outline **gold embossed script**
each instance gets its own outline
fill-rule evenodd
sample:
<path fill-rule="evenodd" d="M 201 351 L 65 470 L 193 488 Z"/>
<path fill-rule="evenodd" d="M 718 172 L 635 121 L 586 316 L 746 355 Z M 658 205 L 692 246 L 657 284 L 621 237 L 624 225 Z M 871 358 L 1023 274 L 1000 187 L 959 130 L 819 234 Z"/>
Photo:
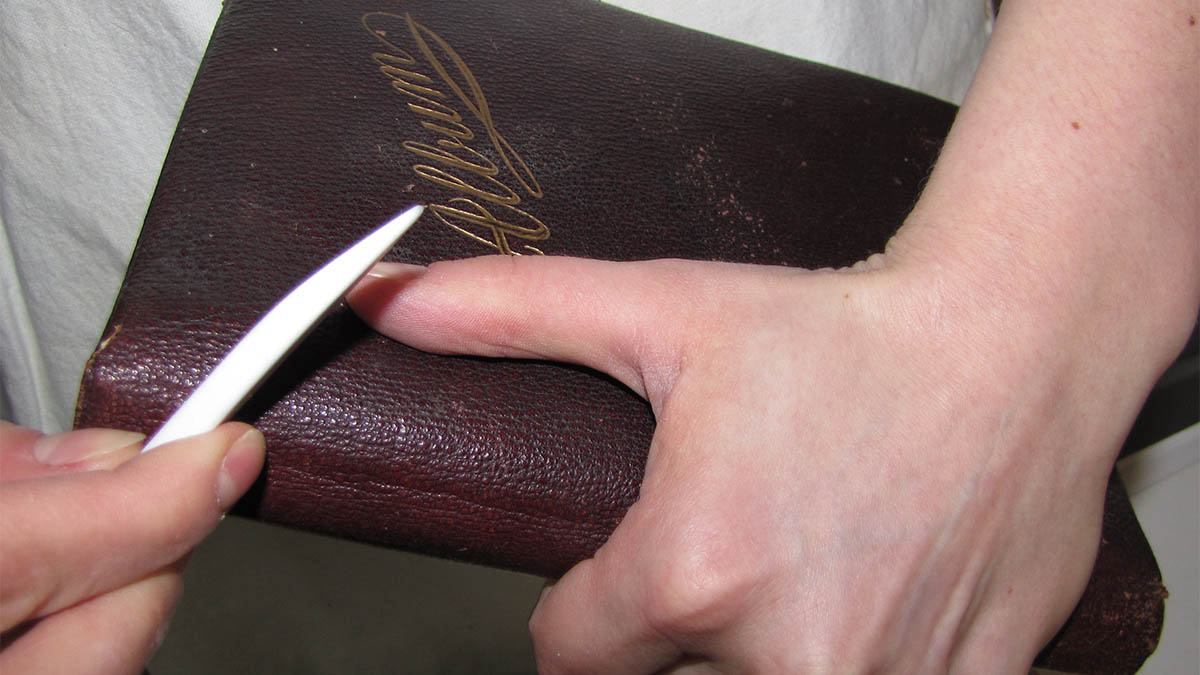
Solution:
<path fill-rule="evenodd" d="M 441 36 L 406 13 L 371 12 L 362 16 L 362 26 L 384 47 L 370 56 L 395 93 L 403 97 L 407 111 L 418 118 L 428 136 L 406 139 L 401 146 L 413 156 L 412 170 L 419 178 L 450 190 L 454 197 L 427 207 L 439 220 L 454 230 L 504 254 L 543 253 L 531 243 L 549 238 L 549 228 L 527 210 L 526 199 L 543 197 L 543 190 L 525 161 L 497 127 L 481 85 L 463 59 Z"/>

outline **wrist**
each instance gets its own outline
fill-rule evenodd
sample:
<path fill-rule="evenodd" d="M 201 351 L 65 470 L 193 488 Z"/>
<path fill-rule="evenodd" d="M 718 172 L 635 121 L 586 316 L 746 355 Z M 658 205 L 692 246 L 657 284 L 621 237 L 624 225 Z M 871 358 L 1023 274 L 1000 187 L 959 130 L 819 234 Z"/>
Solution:
<path fill-rule="evenodd" d="M 951 375 L 962 379 L 958 394 L 1018 410 L 1030 406 L 1044 411 L 1027 410 L 1029 420 L 1043 415 L 1048 437 L 1056 434 L 1067 450 L 1105 467 L 1113 461 L 1137 413 L 1156 380 L 1181 350 L 1196 321 L 1195 306 L 1185 292 L 1168 294 L 1116 272 L 1105 274 L 1103 269 L 1042 268 L 1023 257 L 1006 258 L 943 235 L 944 230 L 933 228 L 917 237 L 901 238 L 888 253 L 889 289 L 900 302 L 892 307 L 913 327 L 915 342 L 927 344 L 929 357 L 950 363 Z M 929 363 L 929 372 L 944 376 L 945 369 Z"/>
<path fill-rule="evenodd" d="M 1145 12 L 1116 2 L 1097 8 L 1067 2 L 1007 2 L 988 52 L 918 205 L 888 247 L 888 263 L 911 272 L 919 285 L 941 289 L 942 302 L 962 319 L 1049 359 L 1050 351 L 1071 356 L 1082 371 L 1097 370 L 1135 391 L 1145 392 L 1182 347 L 1195 323 L 1200 297 L 1200 199 L 1197 195 L 1199 130 L 1194 117 L 1200 91 L 1195 69 L 1197 46 L 1185 3 L 1172 0 Z M 1088 34 L 1106 37 L 1104 52 L 1079 48 Z M 1156 45 L 1153 56 L 1144 53 L 1146 44 Z"/>

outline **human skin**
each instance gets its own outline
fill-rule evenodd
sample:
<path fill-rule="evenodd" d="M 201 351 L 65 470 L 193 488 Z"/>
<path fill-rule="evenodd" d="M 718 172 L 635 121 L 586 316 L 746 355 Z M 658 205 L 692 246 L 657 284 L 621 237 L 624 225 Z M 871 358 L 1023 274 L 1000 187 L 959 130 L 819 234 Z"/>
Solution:
<path fill-rule="evenodd" d="M 848 269 L 815 271 L 687 261 L 619 263 L 560 258 L 483 258 L 415 267 L 383 263 L 348 296 L 352 306 L 382 332 L 418 348 L 440 353 L 550 359 L 579 363 L 613 375 L 649 400 L 657 420 L 640 497 L 596 556 L 577 565 L 545 591 L 530 621 L 538 665 L 543 672 L 928 672 L 1023 672 L 1077 603 L 1095 558 L 1105 484 L 1121 442 L 1153 382 L 1183 345 L 1200 307 L 1200 193 L 1198 8 L 1193 0 L 1148 3 L 1006 0 L 988 51 L 923 195 L 885 252 Z"/>
<path fill-rule="evenodd" d="M 123 431 L 92 429 L 47 436 L 0 420 L 0 631 L 6 631 L 4 649 L 0 653 L 0 673 L 139 673 L 162 638 L 181 591 L 180 575 L 186 555 L 216 526 L 222 514 L 246 491 L 262 467 L 264 450 L 262 434 L 243 423 L 230 423 L 203 435 L 171 443 L 140 455 L 142 435 Z"/>
<path fill-rule="evenodd" d="M 640 499 L 594 558 L 579 564 L 545 593 L 530 621 L 540 669 L 548 672 L 966 670 L 1023 672 L 1081 594 L 1097 545 L 1104 482 L 1125 432 L 1151 384 L 1185 340 L 1200 302 L 1197 112 L 1200 103 L 1195 2 L 1138 3 L 1007 0 L 992 45 L 921 201 L 885 253 L 846 270 L 809 271 L 677 261 L 620 264 L 567 259 L 489 258 L 417 268 L 383 265 L 350 295 L 357 310 L 395 338 L 432 351 L 546 358 L 581 363 L 610 373 L 649 399 L 658 421 Z M 181 561 L 260 471 L 262 436 L 239 423 L 138 456 L 138 436 L 93 429 L 48 437 L 0 421 L 0 630 L 7 631 L 0 672 L 137 672 L 154 650 L 178 595 Z"/>

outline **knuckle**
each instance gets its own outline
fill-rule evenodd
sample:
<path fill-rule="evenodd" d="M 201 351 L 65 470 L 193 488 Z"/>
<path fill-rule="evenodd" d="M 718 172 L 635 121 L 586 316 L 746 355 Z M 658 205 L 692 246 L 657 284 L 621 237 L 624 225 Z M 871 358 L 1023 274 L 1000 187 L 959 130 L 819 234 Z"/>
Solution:
<path fill-rule="evenodd" d="M 650 626 L 664 635 L 673 636 L 703 635 L 722 631 L 736 621 L 752 601 L 753 591 L 762 584 L 766 577 L 762 559 L 752 554 L 738 542 L 728 536 L 693 540 L 673 550 L 649 580 L 649 593 L 645 607 L 646 619 Z"/>
<path fill-rule="evenodd" d="M 540 604 L 536 606 L 531 614 L 527 625 L 535 650 L 544 643 L 549 630 L 552 626 L 546 619 L 546 612 Z"/>
<path fill-rule="evenodd" d="M 556 626 L 554 620 L 550 619 L 550 614 L 540 603 L 531 614 L 528 625 L 536 668 L 536 672 L 544 674 L 582 670 L 583 668 L 577 664 L 573 667 L 571 660 L 582 645 L 569 645 L 565 652 L 561 649 L 563 637 L 557 632 L 563 627 L 561 624 Z"/>

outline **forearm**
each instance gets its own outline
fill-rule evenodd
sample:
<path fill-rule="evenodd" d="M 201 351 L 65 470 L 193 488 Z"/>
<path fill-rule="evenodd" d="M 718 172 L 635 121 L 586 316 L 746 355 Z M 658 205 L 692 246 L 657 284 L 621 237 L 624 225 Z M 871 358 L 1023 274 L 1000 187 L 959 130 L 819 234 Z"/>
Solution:
<path fill-rule="evenodd" d="M 1113 388 L 1144 389 L 1179 350 L 1193 325 L 1200 296 L 1200 149 L 1197 144 L 1200 83 L 1195 2 L 1175 1 L 1151 3 L 1006 0 L 991 45 L 925 192 L 905 226 L 889 246 L 890 260 L 939 276 L 954 311 L 973 312 L 994 330 L 1045 349 L 1061 349 L 1078 355 L 1070 368 L 1107 368 Z"/>

